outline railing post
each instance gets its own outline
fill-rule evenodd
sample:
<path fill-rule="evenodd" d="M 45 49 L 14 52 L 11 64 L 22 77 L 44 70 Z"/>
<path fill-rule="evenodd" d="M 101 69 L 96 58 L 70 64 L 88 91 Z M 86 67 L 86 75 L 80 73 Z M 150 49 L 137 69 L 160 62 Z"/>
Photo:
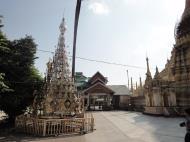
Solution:
<path fill-rule="evenodd" d="M 46 134 L 46 120 L 44 120 L 43 132 L 43 136 L 47 135 Z"/>
<path fill-rule="evenodd" d="M 85 130 L 85 119 L 87 118 L 83 118 L 82 125 L 82 132 L 83 134 L 86 133 Z"/>
<path fill-rule="evenodd" d="M 91 131 L 95 130 L 94 129 L 94 119 L 95 118 L 91 117 Z"/>

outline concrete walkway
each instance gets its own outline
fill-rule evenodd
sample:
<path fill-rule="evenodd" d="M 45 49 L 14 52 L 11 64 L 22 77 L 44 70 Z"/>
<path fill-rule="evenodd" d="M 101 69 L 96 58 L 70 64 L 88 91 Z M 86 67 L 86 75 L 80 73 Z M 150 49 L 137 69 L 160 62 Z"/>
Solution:
<path fill-rule="evenodd" d="M 59 137 L 47 138 L 39 140 L 40 139 L 33 140 L 33 142 L 39 141 L 40 142 L 63 142 L 61 141 L 68 142 L 184 142 L 185 128 L 183 128 L 179 127 L 179 123 L 184 120 L 181 118 L 173 118 L 155 117 L 144 115 L 140 113 L 131 112 L 123 111 L 112 111 L 110 112 L 97 112 L 93 113 L 93 114 L 95 118 L 95 129 L 96 129 L 93 133 L 85 134 L 87 135 L 68 137 Z"/>

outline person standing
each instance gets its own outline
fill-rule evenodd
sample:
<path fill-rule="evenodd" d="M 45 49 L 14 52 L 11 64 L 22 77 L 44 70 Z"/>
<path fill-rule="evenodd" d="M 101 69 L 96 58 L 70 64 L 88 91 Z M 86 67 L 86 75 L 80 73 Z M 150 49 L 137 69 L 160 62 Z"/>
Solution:
<path fill-rule="evenodd" d="M 189 108 L 185 110 L 186 121 L 181 123 L 180 124 L 181 127 L 186 127 L 186 133 L 185 138 L 185 142 L 190 142 L 190 108 Z"/>

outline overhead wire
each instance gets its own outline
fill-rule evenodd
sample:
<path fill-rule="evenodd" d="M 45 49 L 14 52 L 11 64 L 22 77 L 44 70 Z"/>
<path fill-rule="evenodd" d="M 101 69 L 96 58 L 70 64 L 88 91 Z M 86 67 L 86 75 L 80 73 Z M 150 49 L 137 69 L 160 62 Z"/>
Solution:
<path fill-rule="evenodd" d="M 79 57 L 77 56 L 76 58 L 83 60 L 94 62 L 102 63 L 106 64 L 119 66 L 128 67 L 132 68 L 141 69 L 145 70 L 146 68 L 138 66 L 124 64 L 112 62 L 110 62 L 102 60 L 91 59 L 89 58 Z M 36 49 L 39 51 L 48 53 L 52 53 L 53 55 L 54 52 L 46 50 Z M 69 56 L 67 57 L 71 57 L 73 56 Z"/>
<path fill-rule="evenodd" d="M 100 60 L 91 59 L 82 57 L 75 57 L 81 60 L 83 60 L 93 62 L 102 63 L 111 65 L 120 66 L 133 68 L 140 69 L 144 69 L 142 70 L 147 69 L 139 66 L 137 66 L 129 65 L 117 63 L 111 62 Z M 40 49 L 36 49 L 41 52 L 54 54 L 54 52 L 52 51 L 44 50 Z M 20 84 L 29 83 L 27 81 L 23 82 L 17 81 L 8 81 L 10 82 Z M 42 82 L 36 81 L 30 81 L 30 83 L 40 83 Z M 69 55 L 68 57 L 73 57 Z"/>
<path fill-rule="evenodd" d="M 98 60 L 86 58 L 80 57 L 76 57 L 76 58 L 87 61 L 95 62 L 107 64 L 112 65 L 121 66 L 135 68 L 141 69 L 145 69 L 145 68 L 137 66 L 128 65 L 117 63 L 109 62 L 101 60 Z M 10 81 L 8 82 L 19 84 L 24 84 L 29 82 L 27 81 L 22 82 L 20 81 Z M 37 49 L 38 51 L 46 53 L 50 53 L 54 54 L 54 52 L 52 51 L 45 50 Z M 39 81 L 28 81 L 31 83 L 42 83 Z M 67 57 L 71 57 L 73 56 L 69 56 Z"/>

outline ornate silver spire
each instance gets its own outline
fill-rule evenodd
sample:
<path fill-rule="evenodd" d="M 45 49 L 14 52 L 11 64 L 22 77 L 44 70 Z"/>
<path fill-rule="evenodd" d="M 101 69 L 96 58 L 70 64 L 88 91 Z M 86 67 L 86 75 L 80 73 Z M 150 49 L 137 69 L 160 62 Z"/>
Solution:
<path fill-rule="evenodd" d="M 59 28 L 60 29 L 60 33 L 58 42 L 54 57 L 53 56 L 53 61 L 49 61 L 47 65 L 48 69 L 48 78 L 50 81 L 48 85 L 47 83 L 48 88 L 47 93 L 47 98 L 45 98 L 44 103 L 44 111 L 46 114 L 50 114 L 59 115 L 59 114 L 64 115 L 68 115 L 82 113 L 82 109 L 76 100 L 78 100 L 77 95 L 77 91 L 76 89 L 70 73 L 68 61 L 65 48 L 65 39 L 64 37 L 66 29 L 64 17 Z"/>

